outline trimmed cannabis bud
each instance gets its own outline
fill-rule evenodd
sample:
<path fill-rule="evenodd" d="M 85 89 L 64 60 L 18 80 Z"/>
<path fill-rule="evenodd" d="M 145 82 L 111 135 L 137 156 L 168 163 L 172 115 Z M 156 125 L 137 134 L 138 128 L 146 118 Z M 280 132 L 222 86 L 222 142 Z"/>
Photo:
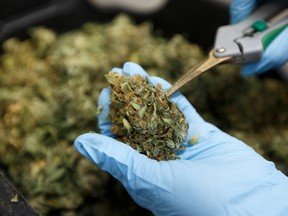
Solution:
<path fill-rule="evenodd" d="M 121 216 L 132 215 L 151 215 L 137 206 L 120 183 L 81 156 L 74 148 L 72 144 L 76 137 L 83 133 L 93 130 L 98 131 L 96 117 L 96 106 L 99 93 L 107 84 L 104 74 L 111 68 L 122 65 L 126 61 L 135 62 L 147 69 L 151 75 L 159 76 L 168 81 L 172 82 L 204 58 L 203 52 L 198 45 L 190 43 L 178 34 L 169 39 L 157 36 L 152 31 L 152 26 L 146 22 L 136 26 L 126 15 L 120 15 L 110 23 L 87 23 L 80 28 L 60 35 L 49 29 L 38 27 L 31 30 L 31 37 L 24 40 L 10 39 L 2 44 L 2 53 L 0 59 L 0 168 L 8 173 L 9 179 L 28 195 L 30 204 L 38 211 L 41 216 L 58 215 L 74 216 L 97 215 Z M 288 175 L 288 104 L 287 83 L 272 79 L 260 79 L 256 77 L 243 78 L 239 74 L 238 66 L 225 64 L 214 68 L 192 81 L 190 85 L 182 87 L 181 91 L 196 108 L 206 121 L 215 124 L 228 133 L 242 140 L 267 159 L 272 160 L 281 171 Z M 188 137 L 193 145 L 197 142 L 197 137 Z"/>
<path fill-rule="evenodd" d="M 148 83 L 147 79 L 140 76 L 141 75 L 130 76 L 120 75 L 114 72 L 109 72 L 106 77 L 111 86 L 111 101 L 109 117 L 112 124 L 111 132 L 115 134 L 117 139 L 129 145 L 141 153 L 145 154 L 150 158 L 158 160 L 169 160 L 177 158 L 176 151 L 183 148 L 182 143 L 188 131 L 188 125 L 182 113 L 178 108 L 176 104 L 170 101 L 165 92 L 160 85 L 153 86 Z"/>

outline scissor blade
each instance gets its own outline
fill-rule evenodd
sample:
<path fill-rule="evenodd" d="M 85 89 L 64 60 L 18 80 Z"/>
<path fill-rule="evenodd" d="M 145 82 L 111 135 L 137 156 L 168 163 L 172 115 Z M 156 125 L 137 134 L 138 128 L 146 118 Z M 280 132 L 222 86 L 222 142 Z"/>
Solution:
<path fill-rule="evenodd" d="M 231 57 L 217 58 L 213 55 L 213 51 L 212 49 L 209 53 L 208 58 L 203 61 L 191 69 L 182 76 L 179 80 L 174 83 L 172 87 L 168 90 L 167 94 L 168 98 L 170 96 L 176 91 L 188 82 L 192 80 L 194 78 L 198 76 L 204 72 L 217 65 L 221 63 L 229 60 L 233 58 Z"/>

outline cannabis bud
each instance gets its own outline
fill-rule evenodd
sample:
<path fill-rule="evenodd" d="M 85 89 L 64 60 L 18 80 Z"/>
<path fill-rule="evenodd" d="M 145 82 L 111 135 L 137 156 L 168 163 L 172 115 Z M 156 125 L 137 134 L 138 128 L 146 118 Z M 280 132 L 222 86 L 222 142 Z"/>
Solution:
<path fill-rule="evenodd" d="M 178 108 L 176 104 L 169 100 L 165 92 L 160 85 L 153 86 L 148 83 L 147 79 L 140 76 L 141 75 L 129 76 L 121 75 L 114 72 L 110 72 L 105 75 L 110 84 L 111 92 L 110 100 L 111 99 L 109 118 L 112 124 L 111 132 L 116 135 L 116 139 L 129 145 L 141 153 L 145 154 L 150 158 L 158 160 L 169 160 L 177 158 L 176 151 L 183 148 L 182 143 L 188 131 L 188 125 L 182 113 Z"/>

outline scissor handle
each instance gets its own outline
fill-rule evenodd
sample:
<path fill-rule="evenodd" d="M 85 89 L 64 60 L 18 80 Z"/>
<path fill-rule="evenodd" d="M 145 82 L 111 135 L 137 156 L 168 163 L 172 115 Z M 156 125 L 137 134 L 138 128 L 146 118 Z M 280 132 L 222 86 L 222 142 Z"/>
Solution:
<path fill-rule="evenodd" d="M 269 45 L 278 34 L 288 26 L 288 0 L 284 1 L 274 1 L 264 5 L 257 10 L 250 16 L 248 18 L 241 22 L 233 25 L 223 26 L 218 29 L 216 36 L 214 48 L 214 53 L 215 57 L 221 58 L 231 56 L 237 59 L 241 62 L 254 62 L 260 59 L 265 48 L 267 48 Z"/>

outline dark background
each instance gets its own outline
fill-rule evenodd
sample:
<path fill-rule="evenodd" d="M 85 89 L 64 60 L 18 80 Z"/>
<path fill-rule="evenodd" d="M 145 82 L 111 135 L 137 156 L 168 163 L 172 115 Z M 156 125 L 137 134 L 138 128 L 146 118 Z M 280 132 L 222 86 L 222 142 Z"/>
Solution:
<path fill-rule="evenodd" d="M 104 10 L 94 6 L 86 0 L 12 0 L 8 1 L 0 0 L 0 43 L 12 36 L 21 39 L 29 38 L 28 30 L 30 27 L 42 25 L 50 28 L 59 33 L 66 32 L 73 29 L 81 27 L 82 24 L 89 21 L 104 22 L 108 22 L 114 18 L 118 14 L 123 12 L 133 17 L 137 23 L 149 20 L 153 23 L 154 30 L 156 33 L 168 38 L 178 33 L 184 35 L 190 42 L 198 44 L 207 52 L 213 46 L 215 33 L 218 27 L 229 23 L 229 6 L 226 1 L 206 0 L 168 0 L 166 4 L 154 11 L 142 13 L 128 9 L 121 8 L 121 9 L 112 7 Z M 13 208 L 6 206 L 8 208 L 1 208 L 1 202 L 8 201 L 18 192 L 7 179 L 0 175 L 0 215 L 9 215 L 2 211 L 8 210 L 13 215 L 35 215 L 34 209 L 29 208 L 29 205 L 21 196 L 18 203 L 10 203 Z M 263 76 L 271 76 L 276 74 L 271 71 Z"/>
<path fill-rule="evenodd" d="M 108 22 L 114 18 L 117 14 L 122 13 L 128 14 L 134 18 L 136 23 L 140 23 L 147 20 L 152 21 L 155 33 L 168 38 L 178 33 L 183 35 L 192 42 L 198 44 L 207 51 L 213 45 L 214 37 L 217 27 L 229 23 L 228 5 L 223 3 L 215 3 L 215 1 L 191 0 L 187 0 L 167 1 L 163 6 L 152 11 L 141 12 L 125 8 L 117 8 L 113 7 L 104 9 L 97 7 L 85 0 L 10 0 L 8 1 L 0 0 L 0 43 L 11 37 L 16 37 L 20 39 L 24 39 L 29 37 L 28 31 L 30 27 L 42 25 L 50 28 L 59 33 L 61 33 L 81 27 L 82 24 L 89 21 L 104 22 Z M 12 215 L 33 216 L 37 214 L 25 199 L 21 195 L 9 180 L 9 178 L 0 168 L 0 215 Z M 19 199 L 17 202 L 10 202 L 17 192 Z"/>
<path fill-rule="evenodd" d="M 14 36 L 22 38 L 27 37 L 27 28 L 32 26 L 43 25 L 51 28 L 61 33 L 80 26 L 87 21 L 92 21 L 105 22 L 111 20 L 118 13 L 124 12 L 134 17 L 136 22 L 141 22 L 147 20 L 152 21 L 156 32 L 160 32 L 165 36 L 169 37 L 177 33 L 181 33 L 192 42 L 200 45 L 205 49 L 210 48 L 214 42 L 214 37 L 217 27 L 229 23 L 229 15 L 228 4 L 222 1 L 210 0 L 178 0 L 176 1 L 168 0 L 164 6 L 153 11 L 140 13 L 131 9 L 119 8 L 109 8 L 104 10 L 91 4 L 87 1 L 83 0 L 43 0 L 39 1 L 33 0 L 12 0 L 8 1 L 0 0 L 0 42 L 9 37 Z"/>

